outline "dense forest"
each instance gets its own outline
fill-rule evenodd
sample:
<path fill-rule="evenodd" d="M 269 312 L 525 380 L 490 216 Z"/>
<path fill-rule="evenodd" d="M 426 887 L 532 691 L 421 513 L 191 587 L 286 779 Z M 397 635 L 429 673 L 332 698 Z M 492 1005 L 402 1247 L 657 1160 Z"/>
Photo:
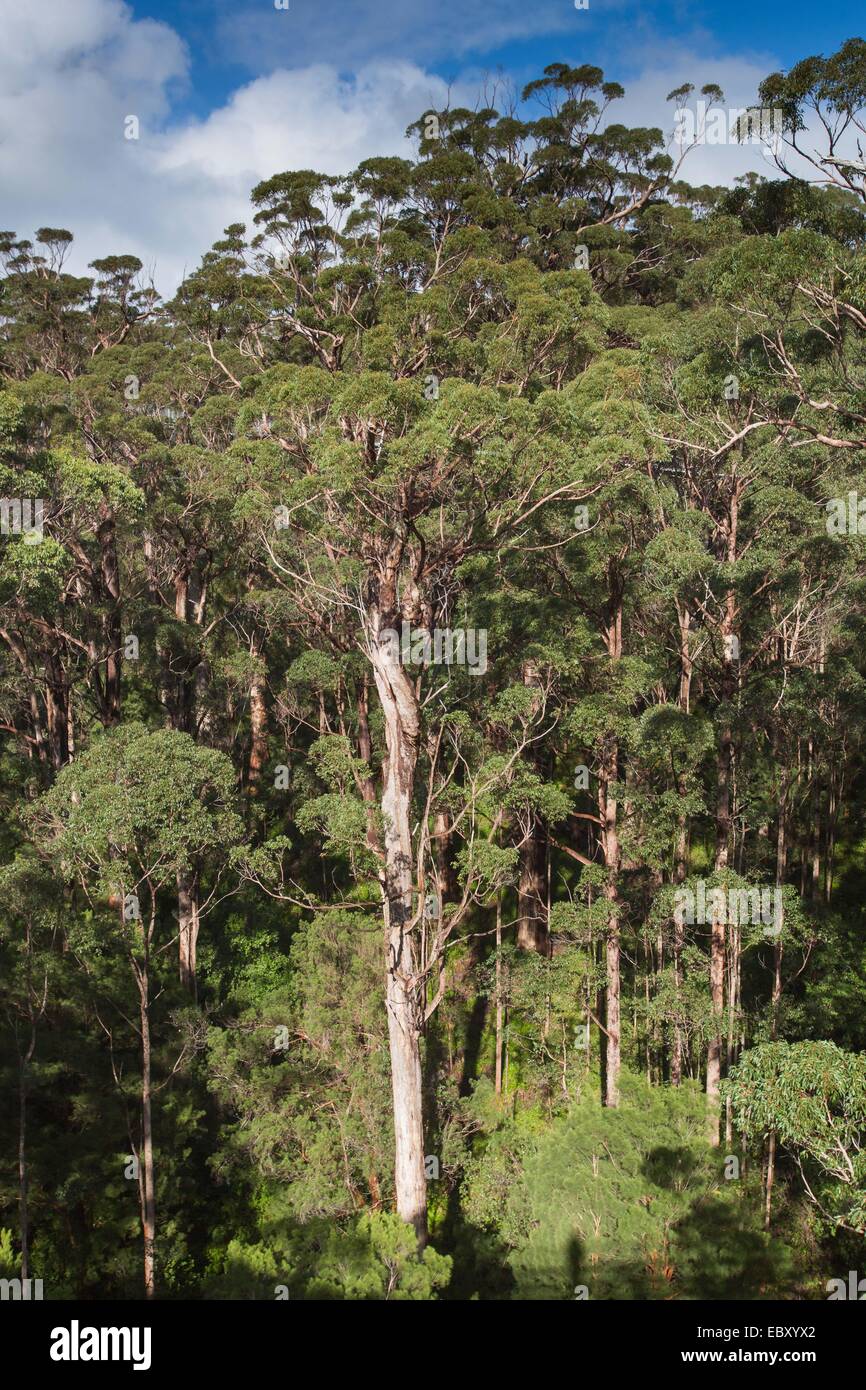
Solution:
<path fill-rule="evenodd" d="M 622 88 L 595 67 L 553 63 L 514 100 L 491 88 L 474 108 L 425 111 L 410 130 L 415 158 L 373 157 L 343 177 L 281 171 L 252 189 L 249 225 L 232 224 L 168 301 L 122 247 L 72 275 L 70 230 L 0 232 L 0 1077 L 0 1277 L 43 1280 L 45 1299 L 821 1299 L 863 1265 L 866 1230 L 866 234 L 866 41 L 851 38 L 837 53 L 767 76 L 754 101 L 774 118 L 764 174 L 697 188 L 687 182 L 693 146 L 713 141 L 692 112 L 725 105 L 718 86 L 683 84 L 669 99 L 683 137 L 616 123 Z M 755 141 L 754 113 L 738 114 L 729 138 Z"/>

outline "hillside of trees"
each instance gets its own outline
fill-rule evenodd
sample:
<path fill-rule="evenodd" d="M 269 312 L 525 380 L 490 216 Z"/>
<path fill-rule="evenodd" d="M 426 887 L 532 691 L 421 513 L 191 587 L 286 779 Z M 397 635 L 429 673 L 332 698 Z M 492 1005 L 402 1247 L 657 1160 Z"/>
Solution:
<path fill-rule="evenodd" d="M 121 248 L 70 274 L 74 228 L 0 232 L 0 1149 L 0 1277 L 43 1280 L 46 1299 L 827 1299 L 829 1281 L 864 1267 L 866 1195 L 866 162 L 866 41 L 851 38 L 837 53 L 767 77 L 754 101 L 782 114 L 782 134 L 765 169 L 728 187 L 688 184 L 690 147 L 669 148 L 669 132 L 616 124 L 621 88 L 596 68 L 553 64 L 514 101 L 418 114 L 412 159 L 373 157 L 344 177 L 281 171 L 252 189 L 249 223 L 231 225 L 169 300 Z M 686 84 L 671 95 L 670 113 L 725 99 L 717 87 Z"/>

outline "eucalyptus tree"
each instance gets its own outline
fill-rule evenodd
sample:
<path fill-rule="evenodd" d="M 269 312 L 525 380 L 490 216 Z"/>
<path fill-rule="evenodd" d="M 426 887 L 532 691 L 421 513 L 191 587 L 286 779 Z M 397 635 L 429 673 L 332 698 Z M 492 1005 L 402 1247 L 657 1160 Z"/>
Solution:
<path fill-rule="evenodd" d="M 385 748 L 378 807 L 384 823 L 380 840 L 370 816 L 370 771 L 363 771 L 370 851 L 379 858 L 389 951 L 388 1008 L 395 1101 L 398 1210 L 422 1232 L 425 1223 L 420 1051 L 423 983 L 445 944 L 434 949 L 421 978 L 414 960 L 413 866 L 418 855 L 411 824 L 414 783 L 423 740 L 421 689 L 406 667 L 439 634 L 456 641 L 451 624 L 462 570 L 476 554 L 505 550 L 547 502 L 583 497 L 578 467 L 568 459 L 569 419 L 538 392 L 561 384 L 598 341 L 599 311 L 584 273 L 546 278 L 525 261 L 504 268 L 458 210 L 472 160 L 446 150 L 416 167 L 407 200 L 415 210 L 398 217 L 408 172 L 401 164 L 365 165 L 354 178 L 363 204 L 342 231 L 349 196 L 340 182 L 307 172 L 277 176 L 253 190 L 260 232 L 252 244 L 249 272 L 234 264 L 239 288 L 223 297 L 246 308 L 251 325 L 263 283 L 272 306 L 258 326 L 236 331 L 234 352 L 260 353 L 261 375 L 241 413 L 244 438 L 231 447 L 241 495 L 266 498 L 280 528 L 264 527 L 261 567 L 290 597 L 303 635 L 331 652 L 363 652 L 384 720 Z M 191 282 L 178 301 L 177 314 L 240 383 L 225 350 L 215 351 L 204 288 Z M 537 701 L 518 738 L 525 744 L 528 726 L 543 724 L 543 701 Z M 473 892 L 465 886 L 449 931 L 466 912 Z M 470 668 L 483 675 L 480 652 L 468 656 Z M 364 684 L 354 697 L 363 723 Z M 289 362 L 269 367 L 274 351 Z M 214 273 L 207 257 L 201 275 Z"/>
<path fill-rule="evenodd" d="M 83 753 L 63 769 L 54 784 L 32 807 L 28 817 L 44 854 L 61 878 L 91 905 L 104 932 L 116 932 L 134 979 L 139 1002 L 140 1084 L 140 1123 L 137 1149 L 145 1296 L 153 1298 L 156 1287 L 156 1244 L 157 1226 L 154 1172 L 152 1042 L 152 974 L 155 957 L 166 947 L 159 940 L 161 923 L 160 896 L 193 861 L 208 859 L 212 868 L 212 899 L 243 837 L 243 825 L 234 807 L 235 781 L 232 766 L 219 752 L 196 746 L 188 736 L 168 729 L 150 734 L 142 725 L 126 724 L 95 737 Z M 108 909 L 115 908 L 114 925 Z"/>
<path fill-rule="evenodd" d="M 774 1041 L 749 1050 L 734 1069 L 729 1085 L 737 1127 L 748 1140 L 760 1139 L 771 1132 L 778 1133 L 780 1143 L 792 1155 L 808 1197 L 831 1229 L 844 1229 L 862 1235 L 866 1232 L 866 1159 L 864 1155 L 864 1128 L 866 1124 L 866 1067 L 863 1056 L 847 1053 L 830 1041 L 790 1043 Z"/>
<path fill-rule="evenodd" d="M 416 951 L 430 854 L 429 819 L 436 812 L 437 781 L 446 789 L 464 756 L 449 736 L 448 721 L 438 724 L 426 793 L 415 807 L 416 781 L 429 719 L 435 721 L 435 702 L 427 714 L 424 687 L 437 688 L 443 641 L 453 644 L 444 662 L 458 661 L 463 680 L 482 679 L 486 668 L 485 631 L 456 629 L 453 609 L 462 571 L 477 554 L 506 549 L 544 503 L 584 495 L 555 409 L 542 395 L 536 405 L 468 383 L 443 382 L 438 400 L 426 403 L 420 382 L 395 380 L 381 372 L 331 374 L 313 367 L 281 372 L 262 386 L 258 399 L 272 421 L 267 444 L 246 441 L 237 452 L 253 463 L 263 451 L 279 448 L 284 458 L 279 496 L 288 524 L 265 542 L 273 573 L 326 650 L 336 633 L 347 632 L 370 666 L 385 729 L 377 804 L 382 820 L 379 870 L 387 947 L 387 1004 L 394 1099 L 397 1210 L 423 1234 L 425 1223 L 420 1038 L 426 1013 L 426 978 L 478 889 L 483 866 L 471 849 L 478 799 L 501 783 L 524 747 L 544 729 L 544 703 L 528 692 L 509 718 L 515 737 L 499 767 L 465 766 L 464 805 L 452 815 L 452 832 L 463 822 L 471 851 L 463 863 L 462 899 L 435 937 L 422 972 Z"/>
<path fill-rule="evenodd" d="M 807 57 L 794 64 L 786 73 L 778 72 L 768 75 L 759 86 L 759 99 L 764 106 L 780 112 L 782 130 L 770 147 L 776 165 L 787 178 L 803 177 L 803 170 L 811 180 L 852 192 L 862 200 L 866 200 L 866 184 L 862 142 L 866 126 L 866 40 L 853 36 L 827 58 L 818 55 Z"/>
<path fill-rule="evenodd" d="M 156 296 L 139 282 L 140 262 L 132 256 L 110 256 L 92 263 L 96 277 L 74 279 L 62 270 L 73 236 L 62 229 L 40 229 L 36 238 L 44 254 L 7 235 L 4 253 L 6 274 L 2 282 L 4 377 L 15 385 L 8 401 L 16 419 L 10 438 L 15 447 L 6 457 L 14 477 L 3 478 L 4 491 L 30 498 L 40 510 L 40 532 L 24 538 L 33 547 L 26 573 L 13 580 L 25 552 L 11 552 L 3 642 L 25 688 L 24 737 L 32 740 L 39 757 L 54 773 L 74 754 L 76 718 L 85 724 L 92 715 L 108 726 L 120 718 L 123 602 L 119 534 L 140 508 L 142 495 L 128 473 L 129 445 L 122 432 L 125 379 L 102 362 L 153 335 L 150 322 Z M 85 708 L 75 711 L 76 698 Z"/>
<path fill-rule="evenodd" d="M 66 964 L 56 944 L 62 933 L 64 907 L 51 877 L 38 862 L 23 855 L 0 871 L 2 898 L 0 922 L 0 951 L 3 961 L 0 1007 L 16 1064 L 18 1206 L 22 1280 L 31 1278 L 30 1227 L 30 1164 L 29 1143 L 30 1101 L 39 1084 L 39 1061 L 37 1055 L 40 1032 L 56 999 L 58 986 L 66 972 Z"/>

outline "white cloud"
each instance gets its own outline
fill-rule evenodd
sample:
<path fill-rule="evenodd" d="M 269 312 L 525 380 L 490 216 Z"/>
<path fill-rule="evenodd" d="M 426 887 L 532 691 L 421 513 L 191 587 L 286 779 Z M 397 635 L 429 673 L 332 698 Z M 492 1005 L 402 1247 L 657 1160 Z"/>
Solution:
<path fill-rule="evenodd" d="M 326 174 L 344 174 L 373 154 L 412 154 L 412 147 L 405 137 L 406 127 L 431 105 L 444 105 L 449 95 L 445 82 L 406 62 L 368 64 L 352 78 L 340 77 L 335 68 L 322 64 L 291 72 L 281 70 L 251 82 L 205 120 L 167 134 L 154 145 L 150 173 L 160 205 L 170 209 L 177 240 L 159 258 L 175 284 L 185 264 L 190 267 L 226 225 L 234 221 L 251 222 L 249 191 L 256 182 L 287 169 L 310 168 Z"/>
<path fill-rule="evenodd" d="M 129 8 L 118 0 L 77 0 L 73 6 L 54 0 L 24 7 L 16 0 L 0 0 L 0 29 L 5 37 L 0 63 L 0 184 L 4 192 L 3 223 L 22 236 L 30 236 L 39 225 L 66 226 L 80 236 L 84 253 L 77 263 L 108 251 L 136 249 L 142 205 L 148 205 L 146 133 L 160 129 L 169 115 L 171 87 L 186 80 L 188 59 L 183 43 L 169 26 L 151 21 L 133 22 Z M 124 139 L 124 119 L 132 113 L 140 119 L 143 137 L 138 143 Z"/>
<path fill-rule="evenodd" d="M 237 91 L 226 105 L 206 118 L 164 138 L 156 163 L 162 173 L 204 175 L 227 194 L 247 193 L 250 180 L 289 168 L 310 167 L 325 173 L 343 173 L 372 153 L 391 153 L 410 148 L 404 137 L 405 128 L 432 104 L 445 104 L 448 94 L 446 83 L 407 62 L 366 64 L 353 78 L 341 78 L 334 67 L 323 64 L 289 72 L 283 69 L 254 81 Z"/>
<path fill-rule="evenodd" d="M 91 258 L 110 253 L 133 253 L 154 269 L 157 286 L 167 294 L 230 222 L 250 220 L 249 189 L 260 180 L 285 169 L 311 167 L 327 173 L 343 173 L 374 153 L 410 152 L 404 129 L 431 103 L 446 104 L 447 84 L 409 62 L 370 62 L 351 78 L 341 77 L 335 67 L 322 63 L 292 72 L 281 70 L 249 82 L 205 120 L 169 126 L 171 86 L 185 78 L 189 57 L 174 30 L 163 24 L 136 20 L 121 0 L 42 0 L 34 27 L 22 21 L 19 0 L 0 0 L 0 27 L 10 25 L 17 51 L 0 64 L 0 182 L 4 190 L 3 224 L 25 237 L 41 225 L 66 226 L 77 238 L 70 268 L 81 272 Z M 140 139 L 126 140 L 123 121 L 132 113 L 140 119 Z"/>

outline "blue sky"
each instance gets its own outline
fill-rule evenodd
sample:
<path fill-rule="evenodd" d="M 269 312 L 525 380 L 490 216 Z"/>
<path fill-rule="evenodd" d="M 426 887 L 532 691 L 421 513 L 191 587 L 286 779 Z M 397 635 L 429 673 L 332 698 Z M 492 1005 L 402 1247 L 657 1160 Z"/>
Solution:
<path fill-rule="evenodd" d="M 646 51 L 668 44 L 714 57 L 766 58 L 785 67 L 809 54 L 833 51 L 845 39 L 866 29 L 863 5 L 850 0 L 832 0 L 826 4 L 794 0 L 642 0 L 590 0 L 589 10 L 577 12 L 568 0 L 397 0 L 289 0 L 289 12 L 274 13 L 273 0 L 132 0 L 134 16 L 165 21 L 188 43 L 192 60 L 189 89 L 178 95 L 177 111 L 203 115 L 244 82 L 273 68 L 298 66 L 314 61 L 334 61 L 347 73 L 372 53 L 411 59 L 449 80 L 468 68 L 503 69 L 521 83 L 538 74 L 549 61 L 590 62 L 603 67 L 607 76 L 624 83 L 642 70 Z"/>
<path fill-rule="evenodd" d="M 673 114 L 665 95 L 685 81 L 720 84 L 731 107 L 749 105 L 765 75 L 816 52 L 830 53 L 865 25 L 851 0 L 809 5 L 778 0 L 710 0 L 589 0 L 589 10 L 575 10 L 574 0 L 289 0 L 289 10 L 276 10 L 273 0 L 0 0 L 0 189 L 3 226 L 29 238 L 38 226 L 65 226 L 76 236 L 69 268 L 81 273 L 93 257 L 128 252 L 139 255 L 160 291 L 169 293 L 230 222 L 249 220 L 249 190 L 259 180 L 295 167 L 342 175 L 373 154 L 413 155 L 404 131 L 426 108 L 476 104 L 486 81 L 503 79 L 518 91 L 551 61 L 592 62 L 626 88 L 626 97 L 611 108 L 610 119 L 672 132 Z M 727 183 L 750 168 L 773 175 L 755 148 L 726 146 L 691 151 L 681 175 L 693 183 Z M 134 115 L 137 136 L 125 135 Z"/>

